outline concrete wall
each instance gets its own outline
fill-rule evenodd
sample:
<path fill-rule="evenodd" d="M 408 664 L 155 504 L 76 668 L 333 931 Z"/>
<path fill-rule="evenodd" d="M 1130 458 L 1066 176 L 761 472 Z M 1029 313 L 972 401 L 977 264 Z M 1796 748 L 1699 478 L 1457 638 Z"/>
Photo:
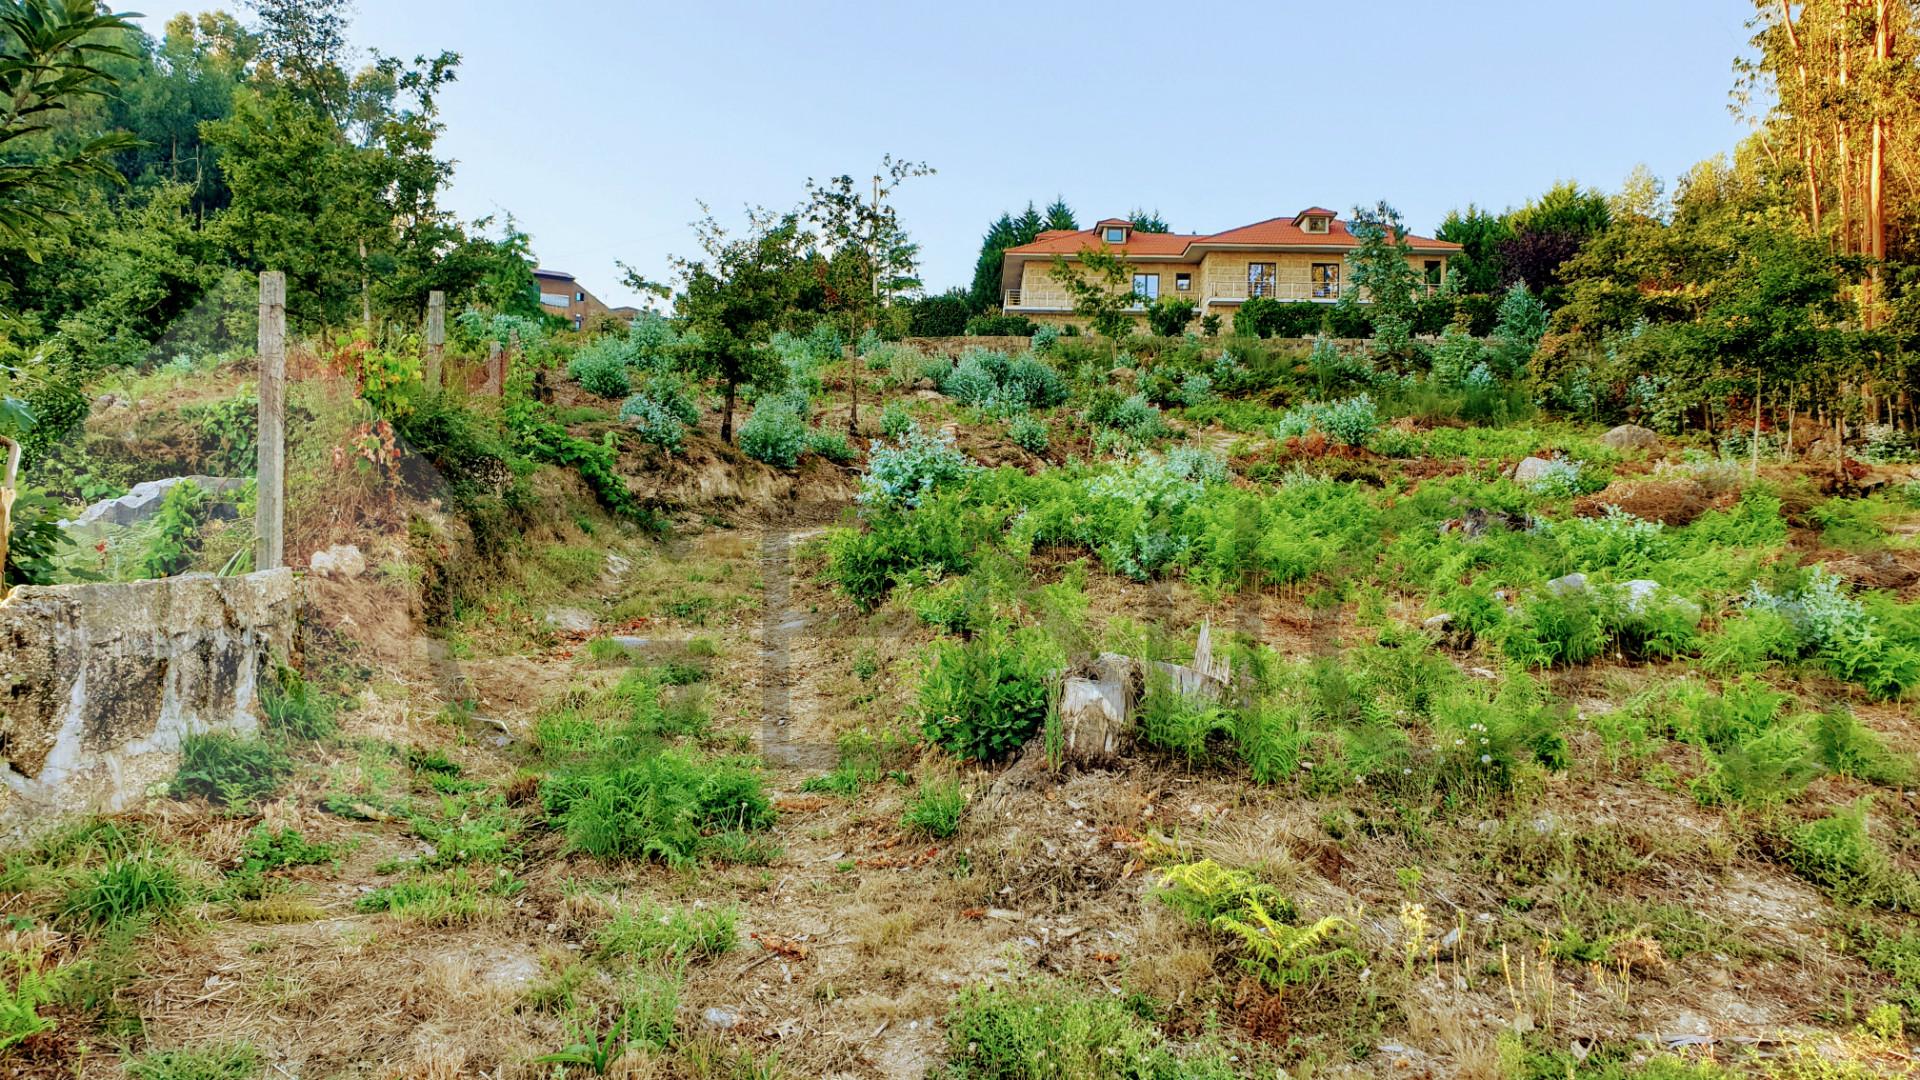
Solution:
<path fill-rule="evenodd" d="M 285 568 L 232 578 L 198 575 L 137 582 L 16 588 L 0 605 L 0 830 L 18 834 L 57 814 L 121 810 L 139 799 L 151 786 L 172 776 L 182 735 L 216 729 L 246 732 L 257 729 L 259 683 L 273 655 L 286 656 L 292 643 L 296 604 L 294 577 Z"/>

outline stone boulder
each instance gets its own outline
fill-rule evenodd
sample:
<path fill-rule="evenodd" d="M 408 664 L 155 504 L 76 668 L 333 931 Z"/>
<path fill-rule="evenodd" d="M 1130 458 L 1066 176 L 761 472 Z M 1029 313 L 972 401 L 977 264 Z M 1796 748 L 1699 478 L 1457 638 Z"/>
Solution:
<path fill-rule="evenodd" d="M 1521 485 L 1530 485 L 1547 474 L 1553 462 L 1548 459 L 1530 455 L 1517 464 L 1512 473 L 1512 479 Z"/>
<path fill-rule="evenodd" d="M 145 482 L 135 485 L 127 495 L 91 504 L 76 520 L 60 523 L 64 529 L 87 529 L 108 526 L 126 527 L 142 523 L 157 515 L 168 491 L 184 482 L 191 481 L 208 494 L 223 495 L 237 491 L 245 486 L 246 479 L 203 476 L 188 476 Z"/>
<path fill-rule="evenodd" d="M 1641 451 L 1657 449 L 1662 445 L 1659 435 L 1650 429 L 1634 424 L 1626 424 L 1612 428 L 1603 435 L 1600 440 L 1602 444 L 1617 451 Z"/>

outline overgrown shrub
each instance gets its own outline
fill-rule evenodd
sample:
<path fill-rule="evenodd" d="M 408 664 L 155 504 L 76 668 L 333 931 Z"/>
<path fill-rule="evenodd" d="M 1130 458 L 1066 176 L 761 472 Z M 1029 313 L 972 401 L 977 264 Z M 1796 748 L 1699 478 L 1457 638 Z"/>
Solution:
<path fill-rule="evenodd" d="M 808 429 L 799 411 L 786 398 L 770 398 L 757 403 L 752 414 L 737 433 L 739 448 L 750 458 L 780 468 L 793 468 L 806 447 Z"/>
<path fill-rule="evenodd" d="M 898 403 L 894 402 L 887 405 L 881 412 L 881 429 L 884 437 L 894 440 L 915 426 L 915 422 L 909 412 Z"/>
<path fill-rule="evenodd" d="M 1044 454 L 1049 447 L 1049 431 L 1045 422 L 1029 415 L 1015 416 L 1008 426 L 1007 433 L 1010 441 L 1031 453 Z"/>
<path fill-rule="evenodd" d="M 1340 445 L 1351 447 L 1363 446 L 1380 428 L 1380 416 L 1370 395 L 1363 393 L 1354 397 L 1328 404 L 1306 403 L 1289 410 L 1272 428 L 1273 437 L 1282 440 L 1301 437 L 1318 430 Z"/>
<path fill-rule="evenodd" d="M 1243 302 L 1235 313 L 1234 332 L 1263 338 L 1276 337 L 1291 338 L 1312 336 L 1323 329 L 1330 310 L 1326 306 L 1306 301 L 1285 303 L 1270 297 L 1252 297 Z"/>
<path fill-rule="evenodd" d="M 916 425 L 911 427 L 892 444 L 876 441 L 870 444 L 867 471 L 862 477 L 858 501 L 867 506 L 917 507 L 930 492 L 962 481 L 978 467 L 955 446 L 951 435 L 945 432 L 935 436 L 925 435 Z"/>
<path fill-rule="evenodd" d="M 645 394 L 633 394 L 623 403 L 619 412 L 619 418 L 642 442 L 659 447 L 670 453 L 677 452 L 683 446 L 686 426 L 680 416 L 657 400 Z"/>
<path fill-rule="evenodd" d="M 1068 393 L 1066 382 L 1053 367 L 1030 352 L 1012 356 L 993 350 L 970 348 L 963 355 L 957 365 L 945 373 L 940 381 L 941 392 L 959 402 L 998 414 L 1009 415 L 1030 409 L 1050 408 L 1065 401 Z"/>
<path fill-rule="evenodd" d="M 816 428 L 808 430 L 806 438 L 806 450 L 837 464 L 846 464 L 852 462 L 856 455 L 845 433 Z"/>
<path fill-rule="evenodd" d="M 598 338 L 577 350 L 567 367 L 567 373 L 584 389 L 602 398 L 614 399 L 624 397 L 632 391 L 628 368 L 633 356 L 633 349 L 624 339 L 610 335 Z"/>
<path fill-rule="evenodd" d="M 1027 316 L 979 315 L 969 319 L 963 328 L 966 336 L 1007 336 L 1030 337 L 1036 332 L 1036 324 Z"/>

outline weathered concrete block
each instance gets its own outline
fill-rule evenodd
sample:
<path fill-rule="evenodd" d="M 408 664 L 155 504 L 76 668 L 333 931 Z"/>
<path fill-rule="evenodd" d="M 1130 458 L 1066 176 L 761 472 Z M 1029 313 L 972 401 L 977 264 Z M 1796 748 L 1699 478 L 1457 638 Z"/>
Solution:
<path fill-rule="evenodd" d="M 17 833 L 57 814 L 122 810 L 175 768 L 181 737 L 193 731 L 257 729 L 259 681 L 271 657 L 288 653 L 292 642 L 296 604 L 293 573 L 284 568 L 233 578 L 196 575 L 137 582 L 18 588 L 0 605 L 0 804 L 0 830 Z"/>

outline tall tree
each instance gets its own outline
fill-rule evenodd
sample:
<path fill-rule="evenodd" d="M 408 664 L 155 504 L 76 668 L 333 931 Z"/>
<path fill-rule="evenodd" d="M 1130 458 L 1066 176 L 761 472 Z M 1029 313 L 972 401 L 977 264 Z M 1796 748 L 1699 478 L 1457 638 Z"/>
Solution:
<path fill-rule="evenodd" d="M 904 283 L 917 284 L 915 269 L 918 247 L 909 241 L 890 197 L 905 180 L 934 173 L 926 163 L 897 160 L 887 154 L 871 178 L 870 188 L 843 174 L 818 183 L 809 178 L 805 218 L 812 225 L 824 259 L 817 262 L 828 314 L 842 325 L 844 341 L 856 343 L 864 331 L 877 327 L 881 314 Z M 859 371 L 854 364 L 848 370 L 850 400 L 849 433 L 858 437 Z"/>
<path fill-rule="evenodd" d="M 694 226 L 703 254 L 672 260 L 682 284 L 675 308 L 691 329 L 680 347 L 682 362 L 691 371 L 716 378 L 725 389 L 721 439 L 731 442 L 738 387 L 749 383 L 765 391 L 779 387 L 785 370 L 767 342 L 790 316 L 805 279 L 807 240 L 797 213 L 775 214 L 763 209 L 749 209 L 747 228 L 735 237 L 708 212 Z"/>
<path fill-rule="evenodd" d="M 1131 222 L 1134 231 L 1144 233 L 1156 233 L 1163 234 L 1172 232 L 1170 227 L 1156 210 L 1150 211 L 1136 208 L 1128 212 L 1127 219 Z"/>
<path fill-rule="evenodd" d="M 1500 252 L 1507 284 L 1521 281 L 1555 307 L 1560 266 L 1579 252 L 1588 239 L 1604 230 L 1612 218 L 1606 195 L 1568 181 L 1555 184 L 1544 194 L 1507 216 L 1513 235 L 1501 244 Z"/>
<path fill-rule="evenodd" d="M 1438 239 L 1462 245 L 1463 250 L 1450 260 L 1450 271 L 1457 275 L 1459 288 L 1466 293 L 1491 294 L 1500 290 L 1504 268 L 1500 256 L 1500 247 L 1514 235 L 1504 216 L 1490 212 L 1470 203 L 1465 210 L 1451 210 L 1435 232 Z"/>
<path fill-rule="evenodd" d="M 983 239 L 969 295 L 973 311 L 978 314 L 1001 303 L 1001 274 L 1005 250 L 1031 242 L 1048 226 L 1031 201 L 1019 218 L 1005 212 L 992 223 Z"/>
<path fill-rule="evenodd" d="M 1411 266 L 1412 251 L 1404 222 L 1399 212 L 1383 200 L 1371 208 L 1354 207 L 1348 227 L 1359 243 L 1347 256 L 1349 287 L 1342 290 L 1337 305 L 1351 311 L 1365 299 L 1373 327 L 1373 349 L 1378 356 L 1402 361 L 1411 354 L 1417 288 L 1423 283 L 1419 272 Z"/>
<path fill-rule="evenodd" d="M 1055 200 L 1047 206 L 1044 215 L 1044 226 L 1046 230 L 1063 231 L 1079 231 L 1079 225 L 1073 212 L 1062 196 L 1056 196 Z"/>

